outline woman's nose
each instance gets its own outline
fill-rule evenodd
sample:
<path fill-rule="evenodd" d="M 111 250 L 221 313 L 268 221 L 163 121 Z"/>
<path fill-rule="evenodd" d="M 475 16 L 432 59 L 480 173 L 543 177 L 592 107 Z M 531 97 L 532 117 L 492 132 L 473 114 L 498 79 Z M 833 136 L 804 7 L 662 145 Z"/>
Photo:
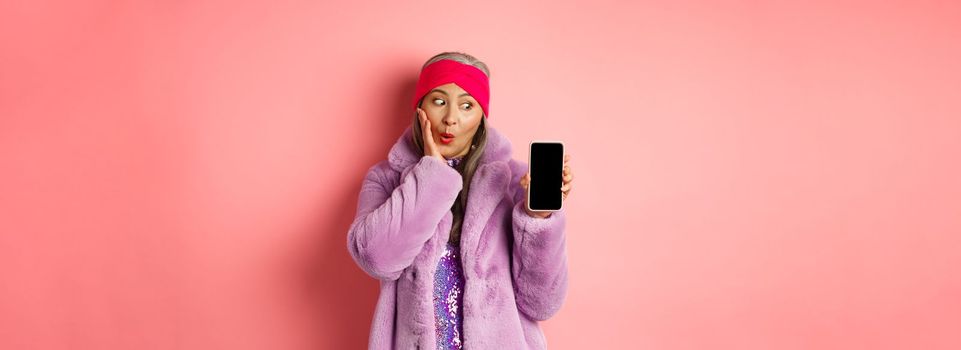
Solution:
<path fill-rule="evenodd" d="M 442 120 L 443 123 L 447 125 L 452 125 L 456 124 L 457 119 L 459 118 L 458 111 L 448 111 Z"/>

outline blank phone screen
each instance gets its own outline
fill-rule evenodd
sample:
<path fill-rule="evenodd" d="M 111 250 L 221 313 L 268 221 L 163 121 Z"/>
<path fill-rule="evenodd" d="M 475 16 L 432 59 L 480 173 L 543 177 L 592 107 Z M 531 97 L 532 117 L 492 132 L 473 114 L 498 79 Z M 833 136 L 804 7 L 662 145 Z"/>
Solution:
<path fill-rule="evenodd" d="M 563 170 L 563 144 L 551 142 L 533 142 L 531 146 L 530 163 L 531 180 L 530 185 L 530 208 L 534 210 L 560 210 L 562 205 L 562 194 L 561 190 Z"/>

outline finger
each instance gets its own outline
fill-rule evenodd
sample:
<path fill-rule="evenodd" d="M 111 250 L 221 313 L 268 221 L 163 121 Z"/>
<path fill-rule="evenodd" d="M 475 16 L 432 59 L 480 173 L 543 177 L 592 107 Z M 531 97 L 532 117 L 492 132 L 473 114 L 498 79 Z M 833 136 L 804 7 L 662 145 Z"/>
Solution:
<path fill-rule="evenodd" d="M 419 117 L 423 126 L 425 126 L 429 123 L 429 119 L 427 118 L 426 114 L 422 109 L 418 108 L 417 111 Z M 426 132 L 430 132 L 431 131 L 427 128 L 422 128 L 422 131 Z"/>
<path fill-rule="evenodd" d="M 571 182 L 573 178 L 572 174 L 569 173 L 563 177 L 563 181 L 566 183 L 567 183 Z"/>
<path fill-rule="evenodd" d="M 427 129 L 427 119 L 426 117 L 420 109 L 418 109 L 418 119 L 419 117 L 420 124 L 422 131 L 422 136 L 427 135 L 428 130 Z"/>
<path fill-rule="evenodd" d="M 424 137 L 425 144 L 429 145 L 432 150 L 434 147 L 434 141 L 432 136 L 431 125 L 430 120 L 425 118 Z"/>
<path fill-rule="evenodd" d="M 423 113 L 424 125 L 422 128 L 423 132 L 423 137 L 425 149 L 425 154 L 435 156 L 439 153 L 435 142 L 432 136 L 431 124 L 430 121 L 422 111 L 422 115 Z"/>
<path fill-rule="evenodd" d="M 428 138 L 427 125 L 425 120 L 421 119 L 420 125 L 422 134 L 422 138 L 426 144 Z"/>
<path fill-rule="evenodd" d="M 566 184 L 561 187 L 561 191 L 566 193 L 569 192 L 572 187 L 572 184 L 568 183 L 569 184 Z"/>
<path fill-rule="evenodd" d="M 430 133 L 428 130 L 429 126 L 428 122 L 425 122 L 422 128 L 424 130 L 422 133 L 422 137 L 424 144 L 425 148 L 428 150 L 432 149 L 432 138 Z"/>
<path fill-rule="evenodd" d="M 570 154 L 566 154 L 564 159 L 564 163 L 567 163 L 570 159 L 571 158 Z"/>

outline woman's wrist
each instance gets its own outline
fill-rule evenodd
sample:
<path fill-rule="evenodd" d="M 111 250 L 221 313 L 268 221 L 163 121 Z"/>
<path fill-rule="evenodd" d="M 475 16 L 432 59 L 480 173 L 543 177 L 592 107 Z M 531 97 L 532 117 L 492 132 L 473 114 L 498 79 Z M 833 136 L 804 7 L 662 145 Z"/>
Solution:
<path fill-rule="evenodd" d="M 545 219 L 550 217 L 552 212 L 537 212 L 529 210 L 525 205 L 524 209 L 527 214 L 532 217 Z"/>

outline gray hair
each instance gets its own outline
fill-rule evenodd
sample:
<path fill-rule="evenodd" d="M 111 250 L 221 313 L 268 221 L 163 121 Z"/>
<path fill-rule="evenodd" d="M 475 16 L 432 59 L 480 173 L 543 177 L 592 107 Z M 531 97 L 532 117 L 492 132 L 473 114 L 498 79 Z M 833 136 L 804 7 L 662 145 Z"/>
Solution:
<path fill-rule="evenodd" d="M 464 159 L 454 168 L 462 175 L 462 189 L 459 194 L 451 209 L 453 214 L 449 242 L 459 244 L 467 204 L 468 194 L 470 190 L 473 177 L 479 165 L 479 161 L 486 148 L 487 142 L 487 123 L 486 116 L 481 118 L 480 124 L 473 138 L 471 147 Z M 432 57 L 423 65 L 422 69 L 432 63 L 446 59 L 474 66 L 481 70 L 489 77 L 489 69 L 484 63 L 469 54 L 458 52 L 443 52 Z M 411 141 L 416 149 L 420 151 L 423 157 L 424 142 L 417 113 L 415 111 L 412 123 L 412 130 Z"/>

